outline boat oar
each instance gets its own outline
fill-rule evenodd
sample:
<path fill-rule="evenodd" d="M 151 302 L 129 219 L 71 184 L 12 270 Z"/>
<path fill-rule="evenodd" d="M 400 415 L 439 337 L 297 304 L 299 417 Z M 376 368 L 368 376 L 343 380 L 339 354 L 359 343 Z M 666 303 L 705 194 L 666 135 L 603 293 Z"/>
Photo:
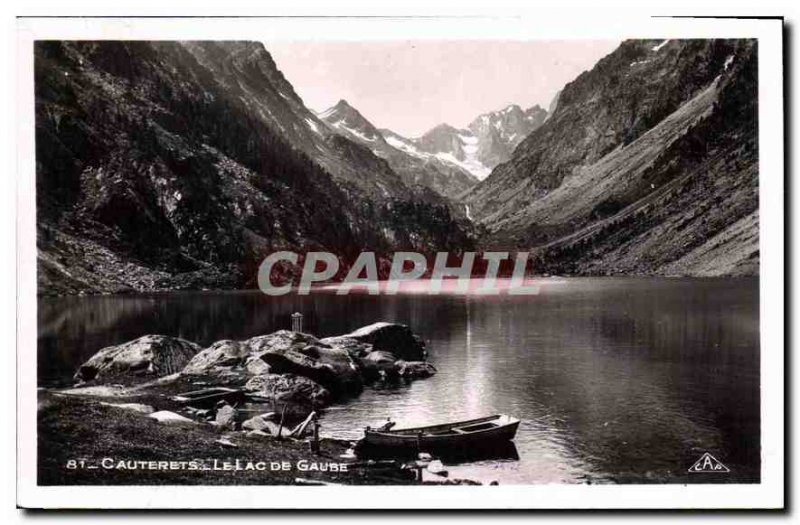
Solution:
<path fill-rule="evenodd" d="M 279 438 L 281 438 L 284 421 L 285 413 L 288 406 L 288 404 L 285 404 L 282 411 L 278 429 L 277 436 Z"/>
<path fill-rule="evenodd" d="M 302 438 L 308 426 L 311 422 L 316 416 L 316 412 L 312 411 L 306 419 L 301 423 L 294 428 L 289 435 L 291 437 Z"/>

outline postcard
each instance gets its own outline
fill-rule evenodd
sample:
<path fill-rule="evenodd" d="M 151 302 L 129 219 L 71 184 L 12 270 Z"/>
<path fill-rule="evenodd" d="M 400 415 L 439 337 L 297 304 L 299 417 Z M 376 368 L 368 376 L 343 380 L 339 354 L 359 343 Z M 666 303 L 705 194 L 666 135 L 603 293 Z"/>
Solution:
<path fill-rule="evenodd" d="M 479 17 L 25 18 L 18 19 L 19 172 L 18 505 L 28 508 L 777 508 L 783 507 L 783 243 L 782 20 L 614 16 L 613 25 L 586 14 L 530 15 Z"/>

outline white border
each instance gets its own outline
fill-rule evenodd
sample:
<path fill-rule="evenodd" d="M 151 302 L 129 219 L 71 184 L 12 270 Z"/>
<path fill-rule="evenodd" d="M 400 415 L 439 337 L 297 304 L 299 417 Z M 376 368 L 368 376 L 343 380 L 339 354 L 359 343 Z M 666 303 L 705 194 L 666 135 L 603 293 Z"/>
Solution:
<path fill-rule="evenodd" d="M 651 18 L 641 15 L 587 10 L 580 14 L 551 8 L 521 17 L 348 19 L 313 18 L 215 19 L 20 19 L 17 24 L 18 180 L 18 371 L 18 505 L 35 508 L 521 508 L 780 508 L 784 503 L 784 425 L 783 416 L 784 314 L 783 310 L 784 262 L 782 59 L 781 20 L 686 19 Z M 696 485 L 620 486 L 544 485 L 485 487 L 316 487 L 208 486 L 40 487 L 36 486 L 36 318 L 35 178 L 32 41 L 36 39 L 253 39 L 382 40 L 405 39 L 501 39 L 718 38 L 755 38 L 759 39 L 760 211 L 761 275 L 762 483 L 757 485 Z"/>

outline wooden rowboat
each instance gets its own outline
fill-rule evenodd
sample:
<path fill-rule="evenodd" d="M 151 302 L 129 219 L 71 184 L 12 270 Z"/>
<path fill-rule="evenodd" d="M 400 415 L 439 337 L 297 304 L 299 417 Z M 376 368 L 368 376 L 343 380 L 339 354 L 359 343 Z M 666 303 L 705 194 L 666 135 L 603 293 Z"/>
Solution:
<path fill-rule="evenodd" d="M 520 420 L 507 415 L 500 414 L 482 418 L 431 426 L 402 429 L 383 430 L 365 429 L 365 434 L 360 443 L 360 447 L 371 449 L 393 449 L 409 451 L 438 451 L 457 448 L 475 448 L 510 442 L 515 436 Z"/>
<path fill-rule="evenodd" d="M 207 408 L 212 407 L 221 401 L 225 401 L 231 404 L 235 404 L 243 402 L 245 398 L 244 392 L 240 389 L 221 387 L 213 387 L 180 394 L 173 397 L 173 400 L 196 407 Z"/>

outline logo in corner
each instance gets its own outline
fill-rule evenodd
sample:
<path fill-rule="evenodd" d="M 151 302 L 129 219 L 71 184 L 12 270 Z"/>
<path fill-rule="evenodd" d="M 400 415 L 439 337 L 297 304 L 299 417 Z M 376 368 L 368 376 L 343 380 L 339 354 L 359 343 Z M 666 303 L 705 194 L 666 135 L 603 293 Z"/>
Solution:
<path fill-rule="evenodd" d="M 709 453 L 704 453 L 688 470 L 689 473 L 727 473 L 731 471 L 722 463 Z"/>

